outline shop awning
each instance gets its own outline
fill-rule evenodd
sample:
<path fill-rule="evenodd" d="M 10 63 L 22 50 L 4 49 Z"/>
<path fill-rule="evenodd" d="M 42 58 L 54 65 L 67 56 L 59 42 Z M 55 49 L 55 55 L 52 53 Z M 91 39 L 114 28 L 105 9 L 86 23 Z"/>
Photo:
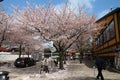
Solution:
<path fill-rule="evenodd" d="M 56 55 L 57 56 L 51 56 L 52 59 L 56 59 L 60 57 Z"/>

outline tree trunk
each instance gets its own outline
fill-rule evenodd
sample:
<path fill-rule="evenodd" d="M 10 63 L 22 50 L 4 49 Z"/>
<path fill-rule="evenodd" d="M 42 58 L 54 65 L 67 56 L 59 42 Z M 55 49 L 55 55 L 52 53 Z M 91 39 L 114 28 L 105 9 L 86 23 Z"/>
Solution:
<path fill-rule="evenodd" d="M 29 51 L 28 53 L 28 57 L 30 57 Z"/>
<path fill-rule="evenodd" d="M 28 47 L 28 51 L 27 54 L 29 58 L 30 56 L 30 54 L 29 49 Z"/>
<path fill-rule="evenodd" d="M 60 52 L 59 55 L 60 56 L 59 59 L 59 69 L 64 69 L 63 62 L 63 53 Z"/>
<path fill-rule="evenodd" d="M 22 44 L 20 44 L 19 51 L 19 59 L 21 57 L 22 53 Z"/>
<path fill-rule="evenodd" d="M 80 53 L 79 58 L 80 63 L 82 63 L 83 57 L 83 51 L 81 49 Z"/>
<path fill-rule="evenodd" d="M 66 54 L 65 52 L 63 58 L 64 56 L 64 64 L 66 64 Z"/>

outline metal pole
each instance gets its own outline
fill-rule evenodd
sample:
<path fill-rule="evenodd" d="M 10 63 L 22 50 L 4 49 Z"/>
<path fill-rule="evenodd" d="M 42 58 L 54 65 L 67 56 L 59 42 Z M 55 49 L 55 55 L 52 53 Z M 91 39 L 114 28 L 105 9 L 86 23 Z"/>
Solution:
<path fill-rule="evenodd" d="M 93 76 L 96 76 L 95 70 L 95 66 L 93 66 Z"/>

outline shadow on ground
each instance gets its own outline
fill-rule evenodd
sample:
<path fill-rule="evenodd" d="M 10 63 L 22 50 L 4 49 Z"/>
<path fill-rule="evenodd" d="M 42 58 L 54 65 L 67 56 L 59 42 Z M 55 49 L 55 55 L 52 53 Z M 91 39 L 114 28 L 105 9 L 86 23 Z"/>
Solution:
<path fill-rule="evenodd" d="M 63 79 L 65 80 L 96 80 L 96 78 L 92 77 L 69 77 L 67 78 Z M 117 79 L 104 79 L 107 80 L 119 80 Z"/>
<path fill-rule="evenodd" d="M 83 62 L 87 67 L 92 68 L 95 66 L 95 62 L 92 60 L 88 59 L 84 59 Z"/>
<path fill-rule="evenodd" d="M 118 70 L 114 68 L 108 67 L 107 70 L 111 72 L 120 73 L 120 70 Z"/>
<path fill-rule="evenodd" d="M 89 77 L 83 78 L 85 77 L 69 77 L 63 80 L 97 80 L 95 78 Z"/>
<path fill-rule="evenodd" d="M 83 62 L 87 67 L 91 68 L 95 67 L 95 61 L 93 60 L 88 59 L 84 59 Z M 108 67 L 105 69 L 111 72 L 120 73 L 120 71 L 114 68 Z"/>

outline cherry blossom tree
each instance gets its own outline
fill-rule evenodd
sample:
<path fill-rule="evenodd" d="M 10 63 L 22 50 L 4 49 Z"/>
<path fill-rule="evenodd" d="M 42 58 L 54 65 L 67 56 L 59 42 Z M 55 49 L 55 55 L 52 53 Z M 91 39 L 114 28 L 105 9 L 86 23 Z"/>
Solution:
<path fill-rule="evenodd" d="M 90 26 L 94 23 L 95 17 L 93 16 L 88 16 L 88 15 L 87 11 L 82 9 L 83 8 L 79 8 L 78 13 L 77 13 L 72 9 L 69 7 L 68 3 L 67 3 L 63 5 L 62 9 L 58 10 L 57 10 L 51 5 L 47 6 L 49 7 L 42 6 L 38 6 L 32 7 L 28 4 L 28 6 L 22 10 L 16 9 L 14 16 L 15 15 L 19 17 L 16 20 L 22 24 L 22 26 L 26 27 L 28 32 L 34 32 L 38 33 L 41 37 L 41 41 L 44 40 L 48 41 L 52 41 L 54 42 L 54 46 L 59 53 L 60 59 L 60 69 L 62 69 L 64 68 L 63 65 L 64 56 L 67 49 L 71 47 L 79 38 L 79 37 L 89 33 L 90 31 Z"/>
<path fill-rule="evenodd" d="M 34 43 L 33 45 L 34 42 L 32 34 L 33 33 L 29 34 L 31 33 L 27 31 L 27 26 L 26 25 L 22 23 L 17 21 L 16 19 L 16 15 L 13 15 L 13 20 L 12 18 L 13 21 L 10 28 L 8 33 L 9 37 L 9 41 L 13 42 L 11 43 L 13 44 L 17 44 L 15 45 L 19 46 L 19 53 L 20 51 L 19 57 L 21 57 L 21 55 L 23 52 L 24 51 L 26 53 L 30 53 L 27 51 L 26 50 L 25 48 L 29 48 L 29 51 L 31 51 L 31 49 L 35 48 L 33 47 Z"/>
<path fill-rule="evenodd" d="M 9 29 L 11 25 L 12 21 L 11 18 L 12 20 L 12 16 L 8 15 L 3 11 L 1 11 L 0 14 L 0 46 L 1 46 L 6 43 L 8 36 Z"/>

